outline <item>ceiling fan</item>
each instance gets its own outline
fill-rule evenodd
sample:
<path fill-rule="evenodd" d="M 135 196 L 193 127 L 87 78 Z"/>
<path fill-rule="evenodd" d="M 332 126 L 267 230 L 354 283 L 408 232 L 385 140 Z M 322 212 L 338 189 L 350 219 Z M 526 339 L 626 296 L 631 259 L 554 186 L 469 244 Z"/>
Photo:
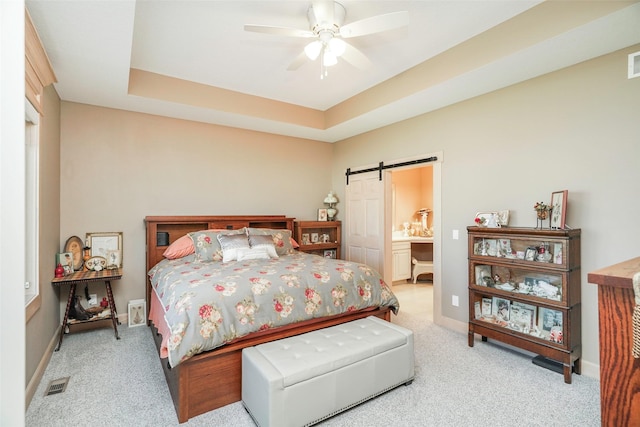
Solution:
<path fill-rule="evenodd" d="M 332 0 L 315 0 L 309 7 L 307 13 L 309 24 L 309 30 L 277 26 L 250 24 L 244 26 L 245 31 L 264 33 L 278 35 L 313 39 L 304 49 L 302 53 L 289 65 L 288 70 L 296 70 L 309 59 L 314 61 L 321 56 L 321 77 L 327 75 L 326 67 L 335 65 L 339 57 L 359 69 L 367 69 L 371 64 L 370 60 L 359 50 L 348 43 L 343 39 L 363 36 L 402 27 L 408 25 L 408 11 L 395 12 L 370 17 L 344 25 L 346 10 L 343 5 Z"/>

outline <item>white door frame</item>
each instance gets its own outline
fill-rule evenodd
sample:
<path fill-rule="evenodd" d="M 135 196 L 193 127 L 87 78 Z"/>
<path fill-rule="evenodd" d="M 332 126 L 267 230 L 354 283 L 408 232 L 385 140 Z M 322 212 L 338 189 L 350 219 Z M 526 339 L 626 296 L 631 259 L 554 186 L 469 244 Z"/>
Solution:
<path fill-rule="evenodd" d="M 404 170 L 432 165 L 433 181 L 433 214 L 431 218 L 434 231 L 433 242 L 434 269 L 433 280 L 433 322 L 441 325 L 442 311 L 442 209 L 441 201 L 442 173 L 443 151 L 400 159 L 384 161 L 384 164 L 394 164 L 415 161 L 436 156 L 436 161 L 428 163 L 419 163 L 408 166 L 400 167 L 396 170 Z M 392 246 L 392 219 L 391 208 L 392 200 L 391 185 L 389 184 L 385 189 L 384 195 L 385 199 L 384 220 L 384 258 L 385 266 L 383 274 L 386 283 L 392 284 L 392 276 L 391 260 Z M 383 171 L 385 182 L 391 183 L 390 171 L 387 169 Z M 355 171 L 366 169 L 375 166 L 369 165 L 360 167 L 353 167 Z M 346 215 L 349 215 L 348 206 Z M 347 229 L 345 235 L 349 235 Z"/>

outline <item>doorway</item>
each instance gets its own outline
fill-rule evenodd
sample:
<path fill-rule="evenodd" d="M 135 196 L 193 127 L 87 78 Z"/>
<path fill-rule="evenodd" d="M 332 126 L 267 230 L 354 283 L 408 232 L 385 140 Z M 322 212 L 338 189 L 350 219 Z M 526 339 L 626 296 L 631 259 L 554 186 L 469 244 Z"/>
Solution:
<path fill-rule="evenodd" d="M 421 166 L 391 170 L 392 198 L 392 252 L 386 254 L 392 264 L 393 278 L 392 286 L 394 292 L 400 301 L 403 311 L 427 320 L 433 321 L 433 284 L 434 274 L 419 274 L 417 278 L 413 278 L 415 269 L 412 260 L 433 261 L 433 187 L 433 168 L 431 164 L 426 164 Z"/>
<path fill-rule="evenodd" d="M 360 227 L 355 217 L 377 218 L 378 226 L 368 225 L 373 229 L 379 230 L 378 237 L 381 241 L 378 246 L 383 248 L 384 257 L 380 270 L 385 280 L 388 284 L 393 284 L 392 263 L 392 231 L 394 218 L 392 213 L 393 195 L 391 189 L 392 174 L 391 169 L 387 169 L 379 174 L 382 179 L 378 180 L 378 172 L 370 172 L 365 175 L 373 174 L 375 181 L 379 181 L 382 189 L 380 202 L 363 204 L 354 202 L 354 206 L 372 205 L 378 207 L 374 209 L 375 215 L 352 215 L 349 198 L 350 188 L 345 187 L 346 203 L 346 220 L 344 226 L 344 235 L 347 247 L 351 244 L 352 237 L 357 240 L 357 232 Z M 441 277 L 442 232 L 441 225 L 441 166 L 443 159 L 442 151 L 428 155 L 423 155 L 412 158 L 385 161 L 386 164 L 397 164 L 407 162 L 417 162 L 412 164 L 392 169 L 397 171 L 415 168 L 423 168 L 426 164 L 422 159 L 433 157 L 437 159 L 428 163 L 432 170 L 432 200 L 433 206 L 430 215 L 429 223 L 433 230 L 433 285 L 432 310 L 434 323 L 439 324 L 442 316 Z M 354 170 L 364 170 L 369 166 L 363 166 Z M 350 259 L 348 249 L 346 259 Z"/>

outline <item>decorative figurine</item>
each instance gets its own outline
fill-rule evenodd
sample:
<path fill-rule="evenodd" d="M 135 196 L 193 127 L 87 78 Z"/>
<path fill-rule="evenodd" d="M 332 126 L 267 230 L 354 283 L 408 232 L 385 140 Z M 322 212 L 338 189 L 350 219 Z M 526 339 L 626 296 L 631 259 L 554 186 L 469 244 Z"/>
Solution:
<path fill-rule="evenodd" d="M 64 268 L 63 268 L 61 263 L 58 263 L 57 267 L 56 267 L 54 272 L 55 274 L 55 278 L 62 278 L 64 275 Z"/>

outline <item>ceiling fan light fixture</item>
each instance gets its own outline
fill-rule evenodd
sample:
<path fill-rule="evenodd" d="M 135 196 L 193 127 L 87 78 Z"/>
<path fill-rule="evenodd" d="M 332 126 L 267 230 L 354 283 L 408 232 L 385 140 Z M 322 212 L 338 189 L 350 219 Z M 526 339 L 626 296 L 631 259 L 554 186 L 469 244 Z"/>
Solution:
<path fill-rule="evenodd" d="M 346 44 L 342 39 L 333 37 L 329 42 L 328 45 L 331 51 L 334 55 L 338 57 L 342 55 L 345 51 L 346 47 Z"/>
<path fill-rule="evenodd" d="M 322 44 L 319 40 L 315 40 L 307 45 L 304 49 L 306 55 L 309 59 L 313 61 L 317 59 L 322 49 Z"/>
<path fill-rule="evenodd" d="M 332 66 L 337 64 L 337 56 L 329 49 L 325 49 L 323 55 L 323 65 L 326 67 Z"/>

